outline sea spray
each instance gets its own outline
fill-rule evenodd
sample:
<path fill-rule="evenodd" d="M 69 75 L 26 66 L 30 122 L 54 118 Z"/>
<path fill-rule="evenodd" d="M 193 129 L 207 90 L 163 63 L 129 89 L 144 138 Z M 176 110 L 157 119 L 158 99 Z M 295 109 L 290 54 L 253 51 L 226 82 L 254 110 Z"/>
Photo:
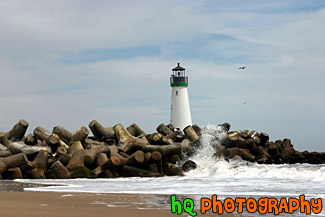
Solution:
<path fill-rule="evenodd" d="M 208 175 L 206 176 L 213 175 L 210 173 L 214 173 L 213 169 L 212 169 L 215 165 L 217 160 L 221 160 L 223 159 L 218 159 L 215 154 L 216 154 L 216 150 L 215 148 L 218 142 L 219 136 L 222 133 L 224 133 L 223 128 L 219 126 L 211 125 L 207 125 L 206 127 L 202 129 L 202 136 L 200 141 L 201 145 L 200 146 L 196 151 L 195 155 L 190 158 L 190 160 L 194 161 L 197 165 L 197 169 L 191 171 L 187 174 L 195 174 Z"/>
<path fill-rule="evenodd" d="M 240 179 L 245 178 L 252 179 L 250 178 L 281 179 L 302 180 L 318 182 L 325 182 L 325 166 L 323 165 L 300 164 L 290 165 L 286 164 L 276 165 L 271 165 L 252 163 L 237 158 L 227 161 L 216 155 L 216 147 L 220 137 L 224 132 L 222 127 L 214 125 L 207 125 L 202 131 L 201 145 L 190 159 L 194 161 L 197 165 L 197 169 L 191 171 L 186 174 L 188 176 L 213 176 L 221 178 L 229 178 Z"/>

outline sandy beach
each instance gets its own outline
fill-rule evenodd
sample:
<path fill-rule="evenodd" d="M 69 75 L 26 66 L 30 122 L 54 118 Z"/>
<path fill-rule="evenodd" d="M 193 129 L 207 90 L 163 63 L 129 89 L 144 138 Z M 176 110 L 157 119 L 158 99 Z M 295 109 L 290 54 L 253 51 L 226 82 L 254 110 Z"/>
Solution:
<path fill-rule="evenodd" d="M 99 216 L 97 217 L 106 216 L 152 216 L 173 216 L 168 210 L 157 207 L 150 207 L 146 204 L 135 204 L 134 201 L 140 201 L 143 196 L 135 195 L 102 194 L 66 193 L 29 192 L 28 192 L 1 192 L 0 201 L 0 215 L 8 217 L 21 216 L 19 217 L 28 216 L 50 217 L 69 216 Z"/>
<path fill-rule="evenodd" d="M 48 192 L 25 192 L 24 188 L 36 187 L 40 185 L 2 180 L 0 183 L 0 216 L 10 217 L 14 217 L 18 216 L 23 217 L 44 217 L 75 216 L 122 216 L 167 216 L 172 213 L 166 208 L 166 204 L 161 206 L 157 200 L 153 202 L 153 198 L 157 198 L 156 196 L 150 195 L 114 194 L 101 194 L 79 193 L 66 193 L 62 192 L 58 193 Z"/>
<path fill-rule="evenodd" d="M 150 195 L 128 194 L 105 194 L 83 193 L 49 192 L 23 192 L 24 187 L 32 187 L 32 184 L 9 181 L 0 181 L 0 217 L 60 217 L 83 216 L 88 217 L 92 216 L 105 217 L 110 216 L 115 217 L 127 217 L 132 216 L 151 217 L 155 216 L 159 217 L 172 216 L 179 216 L 170 212 L 169 197 L 166 195 Z M 214 216 L 217 214 L 207 213 L 203 215 L 199 213 L 197 216 Z M 184 212 L 182 216 L 190 216 Z"/>
<path fill-rule="evenodd" d="M 153 195 L 111 194 L 97 194 L 75 193 L 59 193 L 37 192 L 0 192 L 0 217 L 69 217 L 73 216 L 86 217 L 94 216 L 99 217 L 109 216 L 116 217 L 126 217 L 135 216 L 148 217 L 179 216 L 176 214 L 171 213 L 166 204 L 158 205 L 154 201 L 147 203 L 142 202 L 154 199 L 157 196 Z M 207 213 L 203 215 L 198 213 L 198 216 L 215 216 L 218 214 Z M 182 216 L 190 216 L 184 212 Z"/>

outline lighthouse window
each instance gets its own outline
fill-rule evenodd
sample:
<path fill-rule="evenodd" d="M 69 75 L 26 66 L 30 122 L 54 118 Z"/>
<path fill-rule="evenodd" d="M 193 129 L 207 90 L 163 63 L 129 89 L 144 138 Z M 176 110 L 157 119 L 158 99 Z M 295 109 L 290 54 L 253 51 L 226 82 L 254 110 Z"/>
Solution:
<path fill-rule="evenodd" d="M 179 92 L 177 90 L 176 92 L 176 96 L 178 96 Z"/>

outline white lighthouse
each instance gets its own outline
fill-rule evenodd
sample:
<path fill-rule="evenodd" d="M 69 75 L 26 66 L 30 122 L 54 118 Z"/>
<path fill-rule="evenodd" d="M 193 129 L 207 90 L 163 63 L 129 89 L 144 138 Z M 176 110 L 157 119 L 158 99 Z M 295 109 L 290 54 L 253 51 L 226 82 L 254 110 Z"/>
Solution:
<path fill-rule="evenodd" d="M 170 78 L 170 84 L 172 88 L 171 103 L 171 110 L 170 123 L 176 128 L 178 128 L 182 130 L 187 126 L 192 124 L 188 94 L 187 88 L 188 84 L 188 78 L 185 74 L 185 68 L 181 67 L 179 63 L 178 64 L 176 68 L 172 69 L 172 74 Z"/>

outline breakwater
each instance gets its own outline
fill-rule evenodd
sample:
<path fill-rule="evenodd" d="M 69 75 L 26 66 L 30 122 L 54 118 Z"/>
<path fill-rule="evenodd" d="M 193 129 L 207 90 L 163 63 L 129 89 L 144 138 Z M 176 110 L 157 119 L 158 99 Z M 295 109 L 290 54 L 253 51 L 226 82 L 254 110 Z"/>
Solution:
<path fill-rule="evenodd" d="M 148 177 L 171 176 L 175 175 L 182 176 L 186 172 L 196 168 L 197 164 L 192 158 L 201 150 L 203 141 L 206 137 L 202 138 L 203 129 L 196 125 L 186 127 L 183 131 L 175 129 L 170 125 L 160 124 L 154 133 L 146 133 L 135 123 L 126 128 L 121 123 L 111 127 L 105 127 L 95 120 L 90 122 L 88 126 L 94 136 L 89 135 L 90 131 L 84 126 L 72 132 L 61 126 L 55 126 L 51 132 L 39 126 L 34 129 L 33 133 L 25 135 L 29 123 L 25 120 L 20 120 L 7 132 L 0 132 L 0 174 L 2 179 L 15 179 L 19 178 L 38 179 L 101 178 L 128 177 Z M 303 163 L 319 164 L 324 162 L 324 153 L 311 152 L 300 152 L 295 150 L 289 139 L 277 140 L 275 142 L 269 141 L 269 137 L 266 133 L 246 130 L 240 131 L 230 131 L 230 124 L 226 123 L 218 126 L 215 131 L 209 134 L 209 155 L 217 159 L 223 158 L 227 160 L 237 158 L 262 164 Z"/>

